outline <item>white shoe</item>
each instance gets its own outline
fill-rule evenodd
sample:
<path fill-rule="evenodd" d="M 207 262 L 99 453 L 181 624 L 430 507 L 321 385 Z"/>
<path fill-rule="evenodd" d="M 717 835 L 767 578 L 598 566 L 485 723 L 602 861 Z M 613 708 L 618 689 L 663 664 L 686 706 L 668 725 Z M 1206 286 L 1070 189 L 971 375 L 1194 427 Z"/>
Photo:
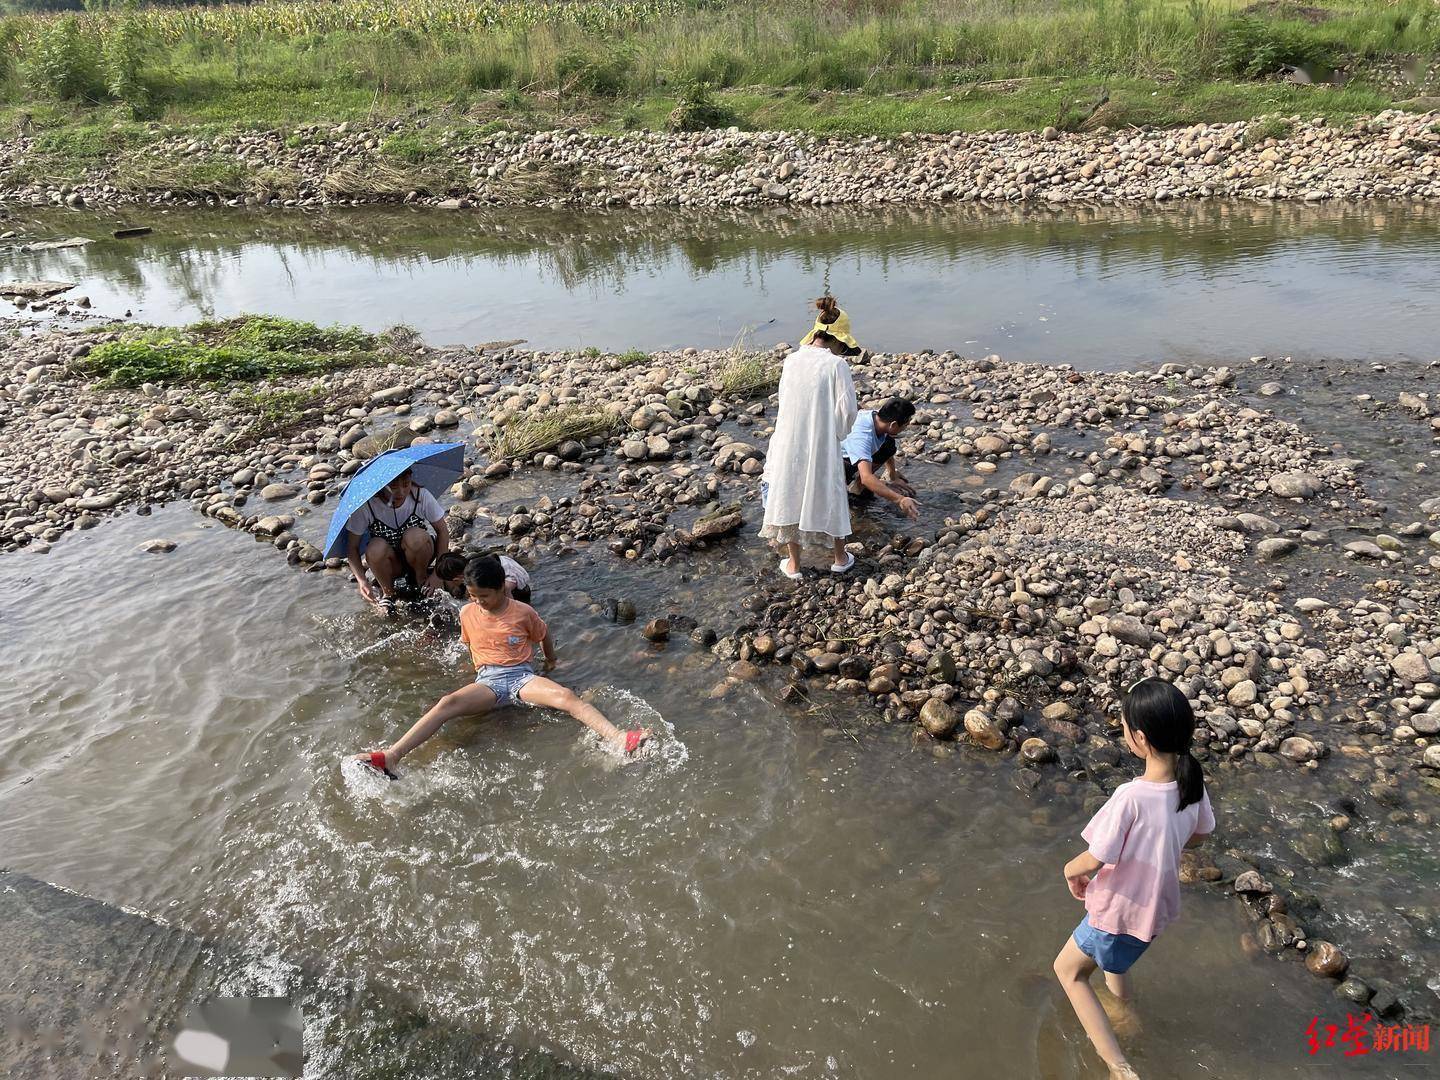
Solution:
<path fill-rule="evenodd" d="M 848 572 L 855 564 L 855 554 L 847 552 L 846 562 L 842 564 L 837 563 L 831 565 L 830 571 L 835 574 L 843 574 Z"/>
<path fill-rule="evenodd" d="M 800 571 L 793 572 L 788 569 L 789 557 L 780 559 L 779 568 L 782 575 L 791 580 L 797 581 L 802 579 L 803 575 Z"/>

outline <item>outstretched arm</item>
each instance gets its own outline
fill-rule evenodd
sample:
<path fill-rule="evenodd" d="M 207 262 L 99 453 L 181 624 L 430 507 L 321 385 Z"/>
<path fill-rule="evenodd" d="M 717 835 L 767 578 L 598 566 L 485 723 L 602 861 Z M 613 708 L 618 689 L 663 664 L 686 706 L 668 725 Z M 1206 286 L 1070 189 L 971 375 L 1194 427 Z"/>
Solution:
<path fill-rule="evenodd" d="M 888 483 L 902 494 L 912 496 L 916 493 L 914 488 L 898 468 L 898 452 L 886 463 Z"/>
<path fill-rule="evenodd" d="M 347 561 L 357 584 L 358 590 L 367 601 L 374 602 L 374 594 L 368 583 L 365 569 L 361 556 L 359 547 L 361 536 L 347 530 Z"/>
<path fill-rule="evenodd" d="M 918 520 L 918 504 L 914 498 L 889 486 L 875 473 L 871 462 L 862 460 L 857 467 L 861 484 L 865 489 L 894 504 L 912 521 Z"/>

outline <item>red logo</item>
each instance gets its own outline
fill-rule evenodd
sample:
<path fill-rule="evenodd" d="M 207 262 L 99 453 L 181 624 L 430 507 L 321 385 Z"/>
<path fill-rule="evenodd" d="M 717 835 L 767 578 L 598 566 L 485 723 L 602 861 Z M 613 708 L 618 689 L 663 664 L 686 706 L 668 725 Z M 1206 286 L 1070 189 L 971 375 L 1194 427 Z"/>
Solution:
<path fill-rule="evenodd" d="M 1322 1049 L 1336 1049 L 1337 1040 L 1343 1056 L 1350 1057 L 1376 1053 L 1430 1052 L 1430 1025 L 1387 1025 L 1372 1023 L 1373 1017 L 1368 1012 L 1358 1017 L 1347 1013 L 1344 1028 L 1332 1023 L 1322 1024 L 1319 1017 L 1313 1017 L 1306 1029 L 1308 1052 L 1311 1056 L 1319 1054 Z"/>

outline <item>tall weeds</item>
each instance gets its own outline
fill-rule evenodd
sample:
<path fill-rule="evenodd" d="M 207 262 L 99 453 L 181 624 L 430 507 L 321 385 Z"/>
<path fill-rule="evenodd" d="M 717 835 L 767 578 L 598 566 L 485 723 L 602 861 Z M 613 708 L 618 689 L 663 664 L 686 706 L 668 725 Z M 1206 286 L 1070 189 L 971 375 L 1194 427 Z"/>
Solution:
<path fill-rule="evenodd" d="M 1360 54 L 1440 54 L 1440 5 L 1431 0 L 1315 0 L 1331 8 L 1245 10 L 1242 0 L 779 0 L 264 0 L 257 4 L 159 8 L 108 7 L 77 16 L 20 15 L 2 23 L 27 80 L 0 79 L 11 99 L 23 93 L 74 101 L 120 99 L 139 109 L 153 107 L 160 81 L 179 99 L 274 93 L 366 92 L 466 99 L 472 94 L 557 95 L 563 101 L 636 99 L 699 85 L 716 90 L 744 87 L 887 93 L 1023 78 L 1076 77 L 1205 80 L 1264 77 L 1280 66 Z M 153 56 L 166 56 L 174 80 L 149 69 Z"/>

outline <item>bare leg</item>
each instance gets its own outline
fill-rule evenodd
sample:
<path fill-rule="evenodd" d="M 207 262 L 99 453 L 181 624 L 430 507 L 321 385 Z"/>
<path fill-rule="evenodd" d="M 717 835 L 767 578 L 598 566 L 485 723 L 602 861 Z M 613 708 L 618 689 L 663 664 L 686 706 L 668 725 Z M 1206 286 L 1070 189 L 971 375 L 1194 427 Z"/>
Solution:
<path fill-rule="evenodd" d="M 1099 999 L 1118 1039 L 1128 1040 L 1137 1037 L 1141 1030 L 1140 1018 L 1134 1007 L 1131 995 L 1132 991 L 1126 975 L 1104 972 L 1104 981 L 1107 994 Z"/>
<path fill-rule="evenodd" d="M 833 539 L 833 565 L 844 565 L 848 557 L 848 553 L 846 549 L 847 538 L 841 537 L 837 537 Z"/>
<path fill-rule="evenodd" d="M 371 540 L 366 550 L 366 561 L 371 571 L 375 575 L 383 596 L 392 596 L 394 591 L 394 580 L 401 570 L 400 561 L 388 543 L 377 538 Z"/>
<path fill-rule="evenodd" d="M 387 766 L 392 768 L 410 752 L 433 736 L 447 721 L 461 716 L 483 714 L 494 708 L 497 699 L 494 692 L 482 684 L 474 683 L 446 695 L 429 710 L 396 742 L 384 749 Z M 361 754 L 358 759 L 369 760 L 369 754 Z"/>
<path fill-rule="evenodd" d="M 525 685 L 519 692 L 519 697 L 524 702 L 565 712 L 607 740 L 624 746 L 625 736 L 592 705 L 582 700 L 569 689 L 544 677 L 537 677 Z M 649 729 L 641 729 L 648 738 Z"/>
<path fill-rule="evenodd" d="M 801 546 L 798 542 L 790 542 L 785 545 L 788 560 L 787 569 L 792 573 L 796 573 L 800 572 Z"/>
<path fill-rule="evenodd" d="M 1067 995 L 1075 1012 L 1096 1050 L 1114 1074 L 1127 1063 L 1104 1010 L 1090 983 L 1090 977 L 1097 968 L 1096 963 L 1083 953 L 1072 938 L 1067 938 L 1065 945 L 1056 959 L 1053 966 L 1056 975 Z"/>
<path fill-rule="evenodd" d="M 402 549 L 411 574 L 411 579 L 418 588 L 423 588 L 428 578 L 430 565 L 433 559 L 435 547 L 433 539 L 428 531 L 417 527 L 406 531 L 402 536 Z"/>
<path fill-rule="evenodd" d="M 1109 992 L 1117 999 L 1121 1001 L 1128 1001 L 1129 997 L 1128 981 L 1125 975 L 1104 972 L 1104 981 Z"/>

